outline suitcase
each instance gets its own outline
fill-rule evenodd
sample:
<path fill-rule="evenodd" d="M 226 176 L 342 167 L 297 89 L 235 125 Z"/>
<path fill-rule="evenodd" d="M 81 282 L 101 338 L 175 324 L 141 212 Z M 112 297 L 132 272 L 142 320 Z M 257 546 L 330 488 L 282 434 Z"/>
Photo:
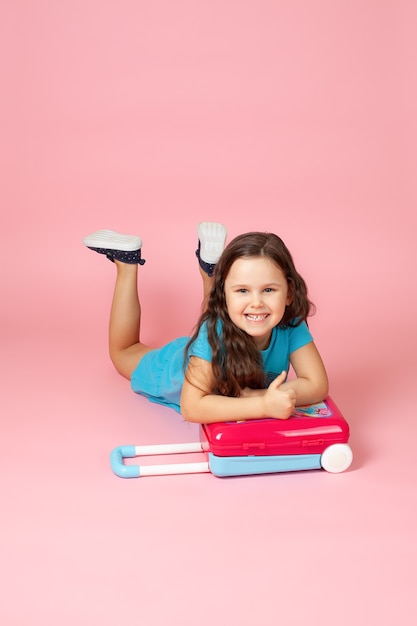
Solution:
<path fill-rule="evenodd" d="M 110 460 L 112 469 L 116 475 L 125 478 L 155 475 L 211 472 L 215 476 L 224 477 L 316 469 L 322 468 L 331 473 L 339 473 L 345 471 L 351 464 L 353 457 L 348 441 L 350 433 L 348 424 L 330 397 L 321 403 L 297 408 L 288 420 L 260 419 L 237 422 L 224 422 L 200 426 L 200 441 L 195 443 L 174 444 L 143 446 L 120 446 L 112 451 Z M 144 456 L 196 453 L 203 452 L 207 458 L 204 462 L 190 463 L 191 462 L 141 466 L 125 464 L 123 459 Z"/>

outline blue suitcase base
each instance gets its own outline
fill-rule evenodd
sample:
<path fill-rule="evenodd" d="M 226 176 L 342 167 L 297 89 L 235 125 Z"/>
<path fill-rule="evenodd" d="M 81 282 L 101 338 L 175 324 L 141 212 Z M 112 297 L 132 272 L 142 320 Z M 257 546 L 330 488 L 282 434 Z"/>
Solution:
<path fill-rule="evenodd" d="M 220 477 L 274 473 L 317 469 L 321 469 L 321 455 L 303 455 L 271 456 L 250 456 L 220 457 L 215 455 L 210 452 L 208 456 L 210 471 L 216 476 Z"/>

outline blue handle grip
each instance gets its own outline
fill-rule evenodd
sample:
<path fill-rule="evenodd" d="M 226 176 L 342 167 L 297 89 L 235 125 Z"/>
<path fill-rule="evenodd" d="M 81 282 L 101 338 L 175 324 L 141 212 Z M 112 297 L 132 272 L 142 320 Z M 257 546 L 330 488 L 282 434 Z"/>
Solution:
<path fill-rule="evenodd" d="M 136 456 L 136 450 L 135 446 L 131 445 L 129 446 L 119 446 L 112 451 L 110 455 L 110 462 L 113 472 L 118 476 L 122 478 L 136 478 L 140 477 L 140 469 L 139 465 L 126 465 L 122 462 L 124 458 L 132 458 Z"/>

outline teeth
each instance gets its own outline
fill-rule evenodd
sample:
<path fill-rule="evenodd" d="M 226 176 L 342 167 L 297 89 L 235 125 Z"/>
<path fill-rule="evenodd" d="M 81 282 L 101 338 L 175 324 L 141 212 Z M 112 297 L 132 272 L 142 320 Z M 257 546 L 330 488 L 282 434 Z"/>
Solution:
<path fill-rule="evenodd" d="M 267 315 L 249 315 L 248 313 L 247 318 L 250 320 L 254 321 L 258 321 L 266 319 Z"/>

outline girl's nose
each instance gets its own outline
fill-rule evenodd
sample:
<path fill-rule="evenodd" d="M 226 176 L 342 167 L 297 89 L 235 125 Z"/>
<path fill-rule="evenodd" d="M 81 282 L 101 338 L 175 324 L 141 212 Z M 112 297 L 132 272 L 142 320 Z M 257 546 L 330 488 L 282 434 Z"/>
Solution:
<path fill-rule="evenodd" d="M 262 299 L 261 294 L 257 293 L 254 293 L 252 296 L 252 300 L 251 302 L 252 306 L 257 307 L 263 306 L 262 305 Z"/>

